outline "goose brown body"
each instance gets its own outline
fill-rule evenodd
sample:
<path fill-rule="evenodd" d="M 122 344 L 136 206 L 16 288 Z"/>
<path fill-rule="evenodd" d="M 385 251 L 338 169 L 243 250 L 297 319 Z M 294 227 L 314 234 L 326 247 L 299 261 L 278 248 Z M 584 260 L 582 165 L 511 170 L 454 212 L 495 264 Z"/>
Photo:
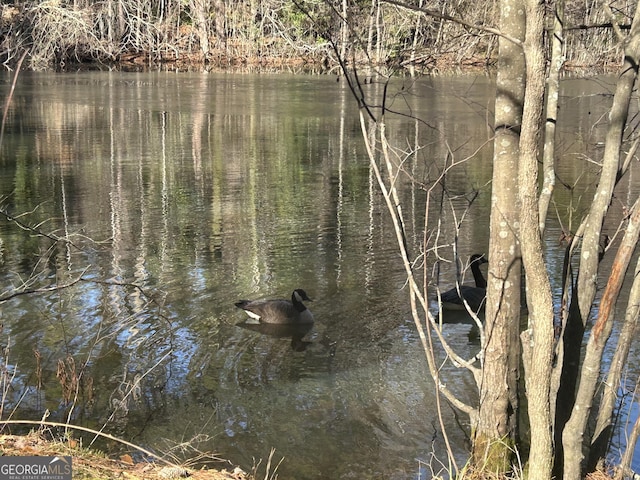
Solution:
<path fill-rule="evenodd" d="M 291 300 L 281 299 L 259 300 L 241 300 L 235 303 L 235 306 L 245 311 L 250 318 L 256 323 L 287 324 L 309 324 L 314 322 L 313 314 L 309 310 L 302 301 L 312 301 L 303 289 L 297 289 L 292 292 Z"/>

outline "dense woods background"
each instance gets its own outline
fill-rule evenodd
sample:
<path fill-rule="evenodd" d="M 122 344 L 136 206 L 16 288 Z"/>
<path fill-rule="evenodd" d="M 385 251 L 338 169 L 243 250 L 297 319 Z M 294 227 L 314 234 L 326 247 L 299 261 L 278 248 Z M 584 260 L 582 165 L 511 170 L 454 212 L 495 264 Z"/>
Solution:
<path fill-rule="evenodd" d="M 376 0 L 353 2 L 334 0 L 252 0 L 248 1 L 200 0 L 57 0 L 5 1 L 0 6 L 0 60 L 5 68 L 13 68 L 25 51 L 29 52 L 23 67 L 38 70 L 78 68 L 79 64 L 128 65 L 139 68 L 167 64 L 173 68 L 250 67 L 283 67 L 329 71 L 338 68 L 338 58 L 348 57 L 352 48 L 359 61 L 395 69 L 415 68 L 419 71 L 439 71 L 461 66 L 492 66 L 497 56 L 496 36 L 477 27 L 495 27 L 498 17 L 496 1 L 448 0 L 416 0 L 406 5 L 429 11 L 430 15 L 387 1 Z M 571 0 L 566 3 L 566 66 L 577 68 L 607 67 L 613 63 L 619 64 L 621 54 L 610 27 L 610 20 L 598 2 Z M 628 24 L 635 5 L 625 0 L 610 4 L 619 24 Z M 446 21 L 451 17 L 460 19 L 462 23 Z"/>

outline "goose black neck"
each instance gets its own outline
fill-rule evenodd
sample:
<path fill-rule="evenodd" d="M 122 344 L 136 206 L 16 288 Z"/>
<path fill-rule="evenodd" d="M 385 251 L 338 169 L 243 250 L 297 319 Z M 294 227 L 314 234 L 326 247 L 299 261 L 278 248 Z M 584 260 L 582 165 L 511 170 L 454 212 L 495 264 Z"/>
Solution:
<path fill-rule="evenodd" d="M 302 312 L 306 310 L 306 306 L 300 301 L 298 299 L 295 292 L 293 294 L 292 292 L 291 300 L 294 307 L 298 312 Z"/>
<path fill-rule="evenodd" d="M 476 287 L 486 289 L 487 283 L 480 269 L 480 261 L 476 260 L 471 263 L 471 268 L 473 276 L 475 281 Z"/>

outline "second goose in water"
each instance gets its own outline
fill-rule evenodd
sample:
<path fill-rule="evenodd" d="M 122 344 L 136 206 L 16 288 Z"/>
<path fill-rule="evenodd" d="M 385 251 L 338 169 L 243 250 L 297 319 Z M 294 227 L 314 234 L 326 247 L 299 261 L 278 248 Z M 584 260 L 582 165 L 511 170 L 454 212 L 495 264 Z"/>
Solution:
<path fill-rule="evenodd" d="M 475 286 L 467 285 L 459 285 L 459 293 L 457 288 L 451 289 L 441 294 L 442 309 L 447 310 L 467 310 L 462 299 L 463 297 L 471 309 L 476 313 L 485 308 L 486 289 L 487 283 L 480 269 L 480 265 L 489 262 L 483 254 L 475 254 L 470 257 L 470 266 L 475 282 Z"/>
<path fill-rule="evenodd" d="M 312 301 L 303 289 L 295 289 L 291 296 L 291 301 L 283 299 L 261 300 L 241 300 L 235 303 L 235 306 L 244 310 L 254 323 L 287 324 L 309 324 L 314 322 L 314 317 L 304 304 L 303 301 Z"/>

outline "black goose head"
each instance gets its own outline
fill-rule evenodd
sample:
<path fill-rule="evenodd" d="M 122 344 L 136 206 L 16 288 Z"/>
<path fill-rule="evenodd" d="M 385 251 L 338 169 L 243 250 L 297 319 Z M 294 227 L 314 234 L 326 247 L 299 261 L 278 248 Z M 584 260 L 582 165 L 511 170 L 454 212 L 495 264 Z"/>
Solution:
<path fill-rule="evenodd" d="M 301 312 L 305 310 L 306 306 L 301 302 L 306 301 L 312 301 L 303 289 L 297 289 L 293 291 L 291 298 L 292 303 L 296 309 Z"/>

